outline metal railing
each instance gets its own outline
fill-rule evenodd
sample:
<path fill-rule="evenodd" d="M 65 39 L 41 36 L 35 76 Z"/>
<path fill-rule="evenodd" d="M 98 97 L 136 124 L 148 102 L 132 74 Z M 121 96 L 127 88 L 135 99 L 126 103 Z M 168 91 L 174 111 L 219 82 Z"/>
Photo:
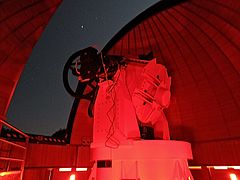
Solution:
<path fill-rule="evenodd" d="M 14 131 L 20 134 L 25 137 L 25 142 L 23 142 L 23 145 L 18 144 L 0 136 L 0 142 L 2 142 L 4 144 L 8 144 L 8 145 L 16 147 L 18 149 L 23 149 L 23 154 L 21 158 L 18 158 L 10 157 L 11 153 L 11 148 L 9 151 L 9 157 L 1 156 L 1 153 L 0 156 L 0 162 L 7 162 L 7 168 L 5 168 L 5 170 L 1 172 L 0 173 L 8 175 L 15 174 L 18 172 L 20 173 L 20 179 L 22 180 L 23 176 L 24 169 L 27 152 L 27 149 L 29 140 L 29 136 L 15 127 L 8 123 L 2 118 L 0 120 L 0 133 L 3 126 L 5 126 Z M 14 170 L 15 171 L 11 170 L 10 166 L 11 162 L 16 162 L 21 163 L 20 168 L 18 171 Z"/>

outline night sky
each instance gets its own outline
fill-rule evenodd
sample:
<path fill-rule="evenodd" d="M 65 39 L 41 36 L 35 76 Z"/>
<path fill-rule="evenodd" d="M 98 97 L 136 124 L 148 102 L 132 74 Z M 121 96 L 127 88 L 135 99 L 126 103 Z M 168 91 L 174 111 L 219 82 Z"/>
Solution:
<path fill-rule="evenodd" d="M 45 30 L 34 49 L 21 77 L 14 95 L 7 115 L 9 122 L 24 132 L 36 134 L 50 135 L 61 128 L 65 129 L 74 98 L 69 95 L 64 89 L 62 79 L 62 73 L 64 65 L 70 55 L 78 50 L 91 46 L 95 47 L 100 51 L 105 45 L 120 29 L 141 12 L 157 2 L 157 0 L 106 0 L 102 1 L 92 0 L 65 0 L 58 9 Z"/>

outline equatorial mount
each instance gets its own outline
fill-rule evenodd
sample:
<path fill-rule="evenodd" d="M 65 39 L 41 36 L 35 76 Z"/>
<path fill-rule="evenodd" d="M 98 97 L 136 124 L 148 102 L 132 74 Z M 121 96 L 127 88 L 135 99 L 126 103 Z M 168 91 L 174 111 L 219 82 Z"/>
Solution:
<path fill-rule="evenodd" d="M 97 82 L 112 78 L 118 69 L 119 65 L 124 65 L 124 59 L 120 56 L 105 56 L 98 52 L 98 50 L 92 47 L 89 47 L 78 51 L 71 55 L 67 61 L 64 67 L 63 74 L 63 83 L 66 90 L 69 94 L 75 98 L 85 99 L 90 101 L 88 112 L 88 114 L 91 118 L 93 115 L 92 111 L 94 103 L 98 88 Z"/>

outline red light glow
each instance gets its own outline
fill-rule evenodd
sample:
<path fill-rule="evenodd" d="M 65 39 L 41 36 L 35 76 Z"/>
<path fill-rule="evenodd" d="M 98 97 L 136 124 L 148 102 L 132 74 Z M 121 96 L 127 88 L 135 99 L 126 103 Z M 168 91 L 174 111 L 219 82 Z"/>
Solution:
<path fill-rule="evenodd" d="M 4 176 L 7 175 L 7 172 L 2 172 L 1 174 L 0 172 L 0 176 Z"/>
<path fill-rule="evenodd" d="M 231 173 L 229 176 L 231 180 L 238 180 L 237 176 L 235 175 L 237 174 Z"/>
<path fill-rule="evenodd" d="M 76 171 L 80 172 L 78 171 L 84 172 L 82 171 L 87 171 L 87 168 L 76 168 Z"/>
<path fill-rule="evenodd" d="M 189 169 L 202 169 L 202 167 L 200 166 L 189 166 Z"/>
<path fill-rule="evenodd" d="M 221 170 L 232 169 L 240 170 L 240 166 L 207 166 L 207 168 L 212 168 L 217 170 Z M 190 166 L 189 168 L 191 169 Z"/>
<path fill-rule="evenodd" d="M 74 174 L 72 174 L 69 179 L 70 180 L 75 180 L 76 175 Z"/>
<path fill-rule="evenodd" d="M 0 177 L 11 175 L 15 174 L 19 174 L 19 171 L 11 171 L 9 172 L 0 172 Z"/>
<path fill-rule="evenodd" d="M 59 168 L 59 171 L 62 172 L 69 172 L 73 169 L 71 168 Z"/>
<path fill-rule="evenodd" d="M 221 170 L 219 169 L 224 170 L 228 169 L 228 166 L 215 166 L 212 168 L 217 169 Z"/>

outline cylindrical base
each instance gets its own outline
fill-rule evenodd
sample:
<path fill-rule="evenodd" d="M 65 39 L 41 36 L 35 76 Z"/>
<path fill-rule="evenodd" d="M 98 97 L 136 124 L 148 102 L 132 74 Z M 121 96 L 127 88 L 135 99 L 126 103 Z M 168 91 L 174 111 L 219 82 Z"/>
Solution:
<path fill-rule="evenodd" d="M 151 180 L 155 180 L 162 179 L 166 180 L 179 179 L 193 179 L 190 172 L 188 168 L 188 164 L 187 160 L 192 158 L 191 146 L 188 142 L 175 141 L 153 140 L 142 140 L 138 141 L 127 141 L 125 145 L 121 145 L 116 149 L 112 149 L 99 144 L 92 144 L 92 159 L 99 164 L 95 166 L 95 170 L 93 169 L 95 176 L 96 180 L 113 180 L 130 179 Z M 104 161 L 109 163 L 110 161 L 111 165 L 106 167 L 99 165 Z"/>

